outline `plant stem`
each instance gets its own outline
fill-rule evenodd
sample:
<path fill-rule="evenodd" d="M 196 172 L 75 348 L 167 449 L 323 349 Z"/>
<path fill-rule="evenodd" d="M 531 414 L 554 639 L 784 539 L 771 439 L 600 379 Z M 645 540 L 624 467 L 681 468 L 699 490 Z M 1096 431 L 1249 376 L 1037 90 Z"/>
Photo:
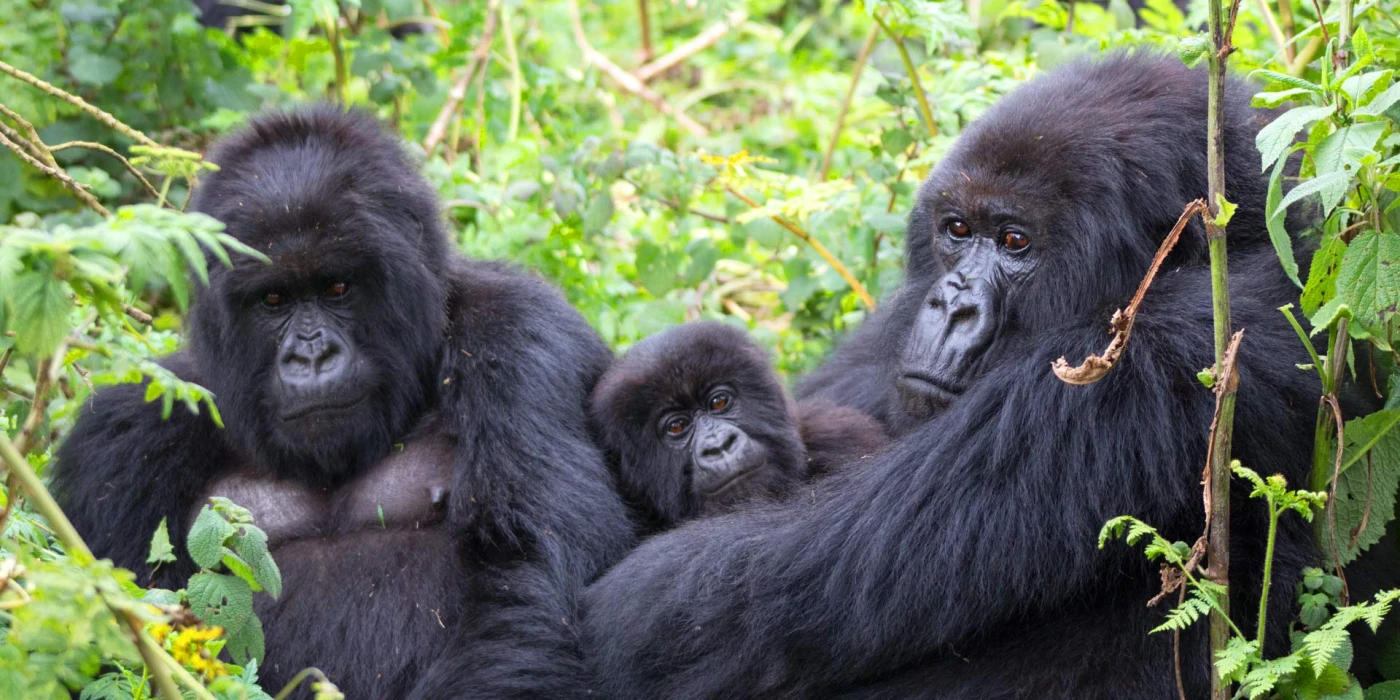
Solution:
<path fill-rule="evenodd" d="M 1337 49 L 1333 55 L 1335 74 L 1339 75 L 1345 71 L 1349 64 L 1349 56 L 1348 47 L 1350 43 L 1353 29 L 1353 0 L 1342 0 L 1342 5 L 1337 38 Z"/>
<path fill-rule="evenodd" d="M 1214 343 L 1217 377 L 1223 371 L 1226 351 L 1230 341 L 1232 323 L 1229 297 L 1226 232 L 1216 221 L 1220 201 L 1224 200 L 1226 191 L 1223 140 L 1224 94 L 1228 59 L 1233 50 L 1230 33 L 1239 0 L 1232 0 L 1228 8 L 1222 0 L 1208 0 L 1208 18 L 1213 50 L 1209 54 L 1207 162 L 1209 215 L 1205 217 L 1211 270 L 1214 325 Z M 1218 421 L 1210 440 L 1211 496 L 1206 554 L 1210 576 L 1214 582 L 1227 587 L 1227 592 L 1210 618 L 1209 633 L 1211 657 L 1227 647 L 1231 633 L 1229 617 L 1230 513 L 1231 448 L 1235 397 L 1235 387 L 1223 387 L 1219 399 Z M 1222 684 L 1217 667 L 1211 663 L 1212 700 L 1228 700 L 1232 694 L 1228 684 Z"/>
<path fill-rule="evenodd" d="M 652 41 L 649 12 L 647 0 L 637 0 L 640 25 L 641 53 L 641 62 L 644 63 L 651 61 L 654 56 L 654 49 Z"/>
<path fill-rule="evenodd" d="M 1280 511 L 1276 508 L 1273 496 L 1268 496 L 1268 505 L 1270 517 L 1264 561 L 1263 581 L 1261 589 L 1256 640 L 1261 650 L 1263 650 L 1266 630 L 1266 621 L 1277 530 Z"/>
<path fill-rule="evenodd" d="M 894 33 L 877 13 L 871 16 L 877 24 L 892 40 L 901 56 L 902 61 L 913 86 L 920 109 L 922 119 L 931 137 L 937 135 L 938 131 L 933 119 L 932 112 L 925 92 L 916 69 L 905 45 L 903 37 Z"/>
<path fill-rule="evenodd" d="M 343 104 L 346 100 L 346 92 L 348 80 L 348 70 L 341 41 L 341 37 L 338 24 L 338 16 L 329 15 L 321 20 L 332 51 L 335 68 L 335 86 L 334 99 Z"/>
<path fill-rule="evenodd" d="M 832 135 L 823 156 L 818 181 L 823 182 L 827 180 L 837 142 L 841 134 L 856 90 L 866 64 L 879 35 L 880 29 L 878 25 L 870 30 L 861 48 L 854 66 L 850 83 L 840 108 Z"/>
<path fill-rule="evenodd" d="M 523 80 L 516 45 L 511 25 L 510 3 L 501 3 L 500 10 L 500 20 L 501 30 L 505 41 L 512 82 L 512 86 L 508 132 L 508 143 L 514 143 L 518 135 L 523 87 Z"/>
<path fill-rule="evenodd" d="M 127 125 L 105 111 L 94 106 L 82 99 L 9 64 L 0 60 L 0 72 L 27 83 L 63 100 L 90 114 L 109 127 L 144 145 L 159 149 L 159 144 L 141 132 Z"/>
<path fill-rule="evenodd" d="M 1295 36 L 1295 27 L 1293 11 L 1291 5 L 1292 0 L 1278 0 L 1280 28 L 1285 38 L 1284 53 L 1287 62 L 1291 64 L 1295 57 L 1296 50 L 1292 42 Z"/>

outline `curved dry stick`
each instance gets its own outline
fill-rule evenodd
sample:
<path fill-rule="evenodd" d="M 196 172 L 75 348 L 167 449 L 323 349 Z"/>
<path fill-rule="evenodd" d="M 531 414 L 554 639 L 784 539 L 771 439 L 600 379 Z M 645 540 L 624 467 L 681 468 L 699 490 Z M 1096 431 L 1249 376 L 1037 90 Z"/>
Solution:
<path fill-rule="evenodd" d="M 490 47 L 493 42 L 498 19 L 498 14 L 493 7 L 488 10 L 482 37 L 474 51 L 465 70 L 461 74 L 448 91 L 448 97 L 431 126 L 423 144 L 426 154 L 430 156 L 445 136 L 449 125 L 464 99 L 470 84 L 479 69 L 484 71 Z"/>
<path fill-rule="evenodd" d="M 117 119 L 109 113 L 89 103 L 82 98 L 67 92 L 3 61 L 0 61 L 0 72 L 32 85 L 77 107 L 88 113 L 109 127 L 144 145 L 159 148 L 159 144 L 143 133 Z"/>
<path fill-rule="evenodd" d="M 1193 216 L 1209 214 L 1209 209 L 1204 199 L 1198 199 L 1188 204 L 1169 234 L 1162 243 L 1139 287 L 1127 308 L 1115 311 L 1110 322 L 1111 331 L 1114 335 L 1103 355 L 1091 354 L 1078 366 L 1070 367 L 1064 355 L 1052 363 L 1052 370 L 1059 379 L 1072 385 L 1087 385 L 1101 380 L 1121 357 L 1132 331 L 1138 309 L 1159 268 L 1179 240 L 1180 235 Z"/>
<path fill-rule="evenodd" d="M 726 21 L 713 25 L 671 51 L 639 67 L 632 72 L 635 77 L 643 83 L 649 82 L 658 76 L 683 62 L 690 57 L 716 43 L 732 29 L 739 26 L 749 17 L 745 11 L 735 11 L 730 13 Z"/>

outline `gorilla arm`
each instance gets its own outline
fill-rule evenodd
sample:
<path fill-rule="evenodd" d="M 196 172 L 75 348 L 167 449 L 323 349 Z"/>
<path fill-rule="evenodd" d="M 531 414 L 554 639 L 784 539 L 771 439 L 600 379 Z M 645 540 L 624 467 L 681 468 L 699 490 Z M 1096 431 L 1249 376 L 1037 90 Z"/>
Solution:
<path fill-rule="evenodd" d="M 951 406 L 947 414 L 919 428 L 873 460 L 818 485 L 816 504 L 790 503 L 689 525 L 646 542 L 585 593 L 585 630 L 592 662 L 609 698 L 728 698 L 737 689 L 754 696 L 809 697 L 891 673 L 975 642 L 978 634 L 1010 621 L 1034 625 L 1054 611 L 1129 581 L 1151 587 L 1156 578 L 1140 553 L 1121 545 L 1095 550 L 1096 535 L 1107 519 L 1129 513 L 1160 527 L 1168 539 L 1192 539 L 1201 527 L 1200 473 L 1214 398 L 1189 375 L 1212 361 L 1208 296 L 1171 299 L 1154 288 L 1161 309 L 1202 308 L 1204 317 L 1172 322 L 1141 318 L 1123 361 L 1100 383 L 1085 387 L 1066 386 L 1051 374 L 1048 363 L 1062 352 L 1074 357 L 1099 350 L 1105 336 L 1101 323 L 1039 339 L 1038 348 L 1009 349 L 1009 359 Z M 1285 339 L 1273 310 L 1241 303 L 1236 321 L 1255 329 L 1241 357 L 1240 418 L 1284 436 L 1307 425 L 1287 425 L 1276 405 L 1287 391 L 1303 400 L 1316 382 L 1275 355 Z M 1274 456 L 1264 438 L 1251 446 L 1254 455 Z M 1178 434 L 1179 426 L 1197 426 L 1197 434 Z"/>
<path fill-rule="evenodd" d="M 573 308 L 554 289 L 499 264 L 458 261 L 454 270 L 453 328 L 441 407 L 446 431 L 457 439 L 448 524 L 465 540 L 467 556 L 481 558 L 485 574 L 473 580 L 473 594 L 487 615 L 467 621 L 464 632 L 471 655 L 450 658 L 433 667 L 415 691 L 414 697 L 496 696 L 573 697 L 587 691 L 580 660 L 575 619 L 577 593 L 631 547 L 633 536 L 624 505 L 614 491 L 609 473 L 586 428 L 585 398 L 612 355 Z"/>
<path fill-rule="evenodd" d="M 168 419 L 162 419 L 160 404 L 145 401 L 145 384 L 106 387 L 96 391 L 60 449 L 51 484 L 60 505 L 97 556 L 111 559 L 119 566 L 138 572 L 138 582 L 179 588 L 194 570 L 183 545 L 186 535 L 185 515 L 202 496 L 207 484 L 230 461 L 231 449 L 207 413 L 195 414 L 176 406 Z M 162 518 L 166 519 L 169 534 L 180 560 L 153 573 L 146 563 L 151 538 Z M 183 380 L 199 382 L 188 354 L 182 352 L 167 358 L 161 363 Z"/>

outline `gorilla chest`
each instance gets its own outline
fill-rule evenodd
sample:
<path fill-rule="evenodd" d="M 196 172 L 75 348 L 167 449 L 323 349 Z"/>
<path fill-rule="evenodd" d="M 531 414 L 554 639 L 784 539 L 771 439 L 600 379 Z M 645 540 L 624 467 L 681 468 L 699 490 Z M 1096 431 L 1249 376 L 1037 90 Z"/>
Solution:
<path fill-rule="evenodd" d="M 314 488 L 292 481 L 274 479 L 240 467 L 212 485 L 206 495 L 225 497 L 252 511 L 256 524 L 268 533 L 270 549 L 283 575 L 283 594 L 276 600 L 264 595 L 255 596 L 255 607 L 265 630 L 267 655 L 261 670 L 269 687 L 277 687 L 306 666 L 319 665 L 350 697 L 398 697 L 407 693 L 413 682 L 450 642 L 449 633 L 468 612 L 467 584 L 471 568 L 445 524 L 446 506 L 451 474 L 451 444 L 443 439 L 415 441 L 397 450 L 370 471 L 335 488 Z"/>

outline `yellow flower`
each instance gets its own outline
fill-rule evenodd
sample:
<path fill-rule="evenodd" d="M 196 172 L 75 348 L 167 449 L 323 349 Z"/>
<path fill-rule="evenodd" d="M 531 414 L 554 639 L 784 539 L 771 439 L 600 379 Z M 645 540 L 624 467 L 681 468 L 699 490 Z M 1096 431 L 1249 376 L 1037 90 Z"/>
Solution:
<path fill-rule="evenodd" d="M 225 666 L 204 645 L 216 640 L 223 635 L 223 629 L 218 626 L 191 626 L 181 628 L 172 641 L 165 645 L 176 661 L 198 674 L 203 675 L 206 681 L 212 680 L 216 677 L 228 674 Z"/>
<path fill-rule="evenodd" d="M 171 630 L 171 626 L 166 623 L 159 623 L 150 626 L 149 631 L 157 644 L 163 646 L 166 639 Z"/>

